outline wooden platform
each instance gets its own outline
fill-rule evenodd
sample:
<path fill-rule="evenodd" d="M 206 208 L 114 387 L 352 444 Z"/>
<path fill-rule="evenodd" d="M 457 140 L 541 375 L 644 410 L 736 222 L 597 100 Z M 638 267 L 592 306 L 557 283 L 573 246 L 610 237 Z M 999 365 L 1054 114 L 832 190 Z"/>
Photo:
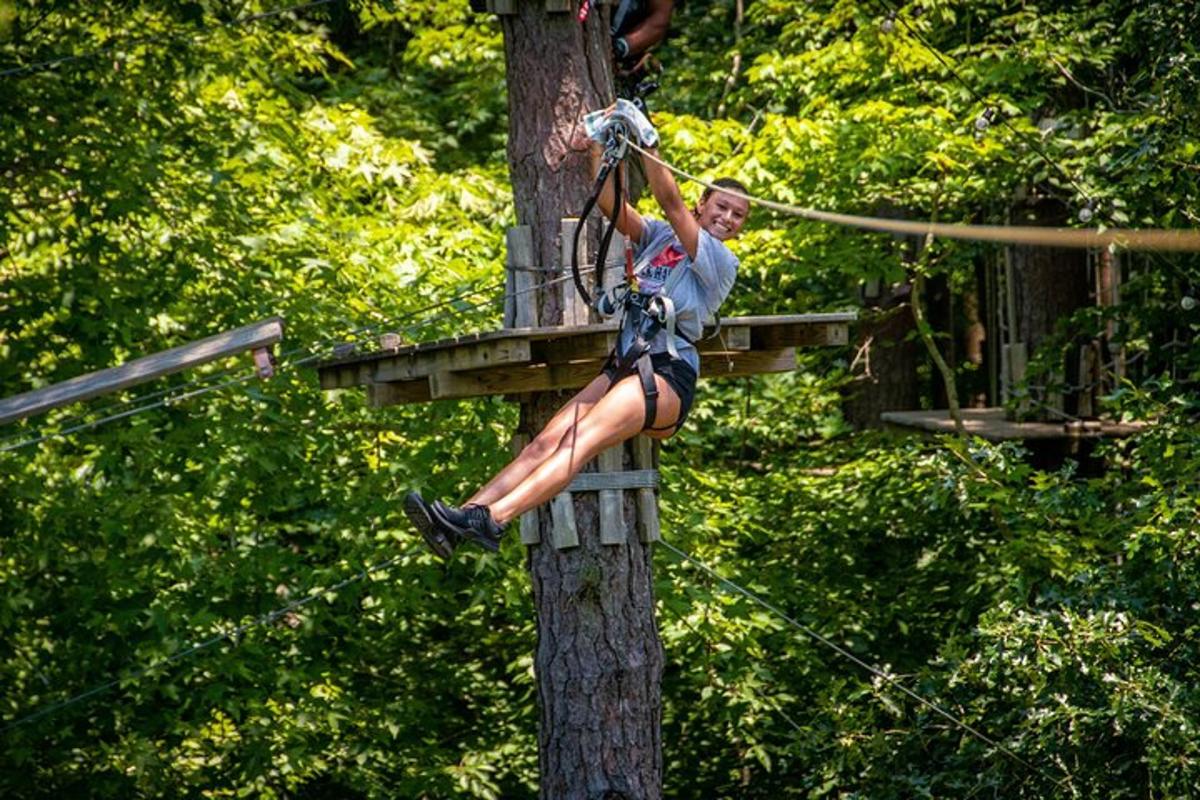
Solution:
<path fill-rule="evenodd" d="M 581 326 L 506 329 L 416 344 L 324 361 L 317 365 L 322 389 L 342 389 L 365 385 L 372 406 L 443 399 L 580 388 L 595 376 L 616 341 L 616 322 Z M 702 378 L 729 377 L 794 370 L 796 347 L 847 345 L 849 324 L 857 317 L 852 313 L 745 317 L 725 319 L 717 335 L 698 343 Z"/>
<path fill-rule="evenodd" d="M 962 409 L 961 415 L 967 433 L 995 442 L 1010 440 L 1062 440 L 1130 436 L 1142 430 L 1147 424 L 1140 422 L 1123 423 L 1105 420 L 1093 420 L 1057 422 L 1019 422 L 1007 420 L 1003 407 Z M 946 409 L 923 411 L 883 412 L 880 418 L 889 426 L 938 433 L 955 434 L 955 425 Z"/>

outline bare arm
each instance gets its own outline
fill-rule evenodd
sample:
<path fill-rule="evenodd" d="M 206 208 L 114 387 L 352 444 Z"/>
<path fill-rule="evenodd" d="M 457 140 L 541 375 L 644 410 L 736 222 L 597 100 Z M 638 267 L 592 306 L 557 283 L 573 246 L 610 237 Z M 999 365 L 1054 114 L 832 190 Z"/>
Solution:
<path fill-rule="evenodd" d="M 650 189 L 689 257 L 695 261 L 698 251 L 700 227 L 699 223 L 684 201 L 672 174 L 668 169 L 652 159 L 643 156 L 642 161 Z M 646 148 L 647 152 L 658 158 L 657 148 Z"/>
<path fill-rule="evenodd" d="M 673 6 L 673 0 L 652 0 L 650 13 L 643 22 L 624 36 L 629 46 L 629 55 L 636 55 L 648 50 L 663 40 L 668 30 Z"/>
<path fill-rule="evenodd" d="M 617 220 L 617 229 L 632 242 L 640 241 L 644 228 L 644 224 L 641 216 L 633 206 L 621 199 L 622 208 Z M 597 199 L 597 205 L 606 218 L 611 218 L 614 205 L 615 188 L 611 171 Z M 598 174 L 602 153 L 602 149 L 599 143 L 593 142 L 590 148 L 592 170 L 593 174 Z"/>

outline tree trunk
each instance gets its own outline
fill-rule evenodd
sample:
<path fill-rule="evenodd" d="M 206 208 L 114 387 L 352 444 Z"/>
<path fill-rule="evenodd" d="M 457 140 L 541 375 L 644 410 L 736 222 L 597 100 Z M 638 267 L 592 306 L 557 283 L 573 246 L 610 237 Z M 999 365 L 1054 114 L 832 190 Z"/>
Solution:
<path fill-rule="evenodd" d="M 1025 246 L 1011 246 L 1016 317 L 1014 327 L 1016 341 L 1024 343 L 1025 349 L 1031 359 L 1039 347 L 1049 339 L 1057 323 L 1089 303 L 1089 287 L 1086 251 L 1080 250 Z M 1054 420 L 1063 418 L 1046 406 L 1057 408 L 1062 404 L 1048 384 L 1064 381 L 1070 374 L 1065 363 L 1055 362 L 1055 374 L 1035 381 L 1039 388 L 1031 390 L 1031 397 L 1041 407 L 1035 412 L 1039 416 Z M 1016 223 L 1055 226 L 1066 224 L 1068 215 L 1066 209 L 1059 203 L 1043 198 L 1028 205 Z M 1067 405 L 1073 405 L 1073 396 Z"/>
<path fill-rule="evenodd" d="M 856 360 L 854 382 L 846 388 L 843 404 L 843 413 L 847 421 L 857 429 L 881 427 L 880 414 L 887 411 L 905 411 L 921 408 L 917 366 L 921 351 L 920 343 L 911 335 L 916 327 L 906 303 L 885 310 L 873 309 L 865 310 L 854 327 Z"/>
<path fill-rule="evenodd" d="M 661 711 L 662 650 L 654 616 L 651 551 L 634 533 L 626 545 L 601 545 L 597 495 L 579 492 L 573 499 L 579 546 L 559 551 L 552 544 L 552 513 L 547 505 L 537 510 L 540 544 L 529 546 L 528 561 L 537 612 L 538 646 L 535 661 L 539 702 L 540 797 L 562 799 L 622 798 L 657 800 L 662 794 Z M 542 3 L 520 2 L 516 14 L 503 16 L 509 99 L 509 162 L 518 222 L 531 227 L 535 266 L 560 265 L 560 219 L 578 213 L 592 184 L 588 157 L 569 149 L 572 130 L 582 113 L 609 103 L 613 95 L 606 19 L 609 6 L 596 6 L 582 28 L 573 14 L 545 12 Z M 522 404 L 522 429 L 529 434 L 541 429 L 569 394 L 541 392 Z M 541 324 L 558 324 L 562 317 L 561 284 L 539 296 Z M 632 493 L 626 493 L 625 512 L 628 530 L 637 531 Z"/>

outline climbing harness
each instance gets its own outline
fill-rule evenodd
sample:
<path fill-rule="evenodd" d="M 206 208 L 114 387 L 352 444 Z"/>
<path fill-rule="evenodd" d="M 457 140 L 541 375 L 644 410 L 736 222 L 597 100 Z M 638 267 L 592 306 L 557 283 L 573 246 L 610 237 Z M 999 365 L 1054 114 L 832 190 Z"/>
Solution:
<path fill-rule="evenodd" d="M 604 318 L 620 317 L 617 341 L 604 366 L 604 372 L 613 372 L 610 387 L 623 378 L 636 373 L 639 377 L 645 399 L 645 430 L 667 430 L 676 426 L 654 427 L 657 415 L 658 393 L 651 356 L 651 345 L 660 332 L 667 331 L 667 351 L 674 360 L 680 358 L 674 341 L 677 335 L 690 344 L 695 343 L 677 330 L 675 308 L 670 295 L 685 273 L 685 269 L 674 269 L 659 292 L 647 292 L 638 288 L 638 278 L 654 254 L 647 253 L 635 266 L 631 241 L 625 240 L 625 280 L 606 291 L 603 282 L 605 262 L 612 235 L 626 200 L 622 190 L 622 161 L 627 151 L 631 127 L 644 140 L 653 140 L 653 128 L 647 129 L 631 111 L 627 101 L 618 101 L 614 110 L 603 115 L 588 115 L 589 134 L 596 135 L 602 130 L 606 138 L 604 154 L 594 187 L 580 215 L 572 250 L 572 271 L 576 287 L 585 302 Z M 584 286 L 579 267 L 579 237 L 587 217 L 598 200 L 609 174 L 613 174 L 614 196 L 612 215 L 603 234 L 595 263 L 596 293 L 594 299 Z"/>

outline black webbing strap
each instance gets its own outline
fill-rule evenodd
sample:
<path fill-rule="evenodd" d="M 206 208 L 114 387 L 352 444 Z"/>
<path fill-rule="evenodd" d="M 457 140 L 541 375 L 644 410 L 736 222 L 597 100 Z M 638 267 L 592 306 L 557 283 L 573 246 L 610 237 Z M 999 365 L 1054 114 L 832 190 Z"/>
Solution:
<path fill-rule="evenodd" d="M 619 163 L 619 158 L 611 157 L 607 151 L 591 192 L 579 216 L 573 238 L 571 258 L 573 278 L 576 288 L 586 305 L 592 306 L 592 299 L 583 282 L 578 263 L 579 247 L 579 240 L 587 218 L 597 202 L 609 175 Z M 605 262 L 610 243 L 623 207 L 621 172 L 619 167 L 614 174 L 614 200 L 609 223 L 603 234 L 595 263 L 596 288 L 602 293 L 604 282 L 603 278 Z"/>
<path fill-rule="evenodd" d="M 658 392 L 650 353 L 646 352 L 637 360 L 636 365 L 645 398 L 645 414 L 643 430 L 659 430 L 653 427 L 657 416 L 657 402 Z"/>

